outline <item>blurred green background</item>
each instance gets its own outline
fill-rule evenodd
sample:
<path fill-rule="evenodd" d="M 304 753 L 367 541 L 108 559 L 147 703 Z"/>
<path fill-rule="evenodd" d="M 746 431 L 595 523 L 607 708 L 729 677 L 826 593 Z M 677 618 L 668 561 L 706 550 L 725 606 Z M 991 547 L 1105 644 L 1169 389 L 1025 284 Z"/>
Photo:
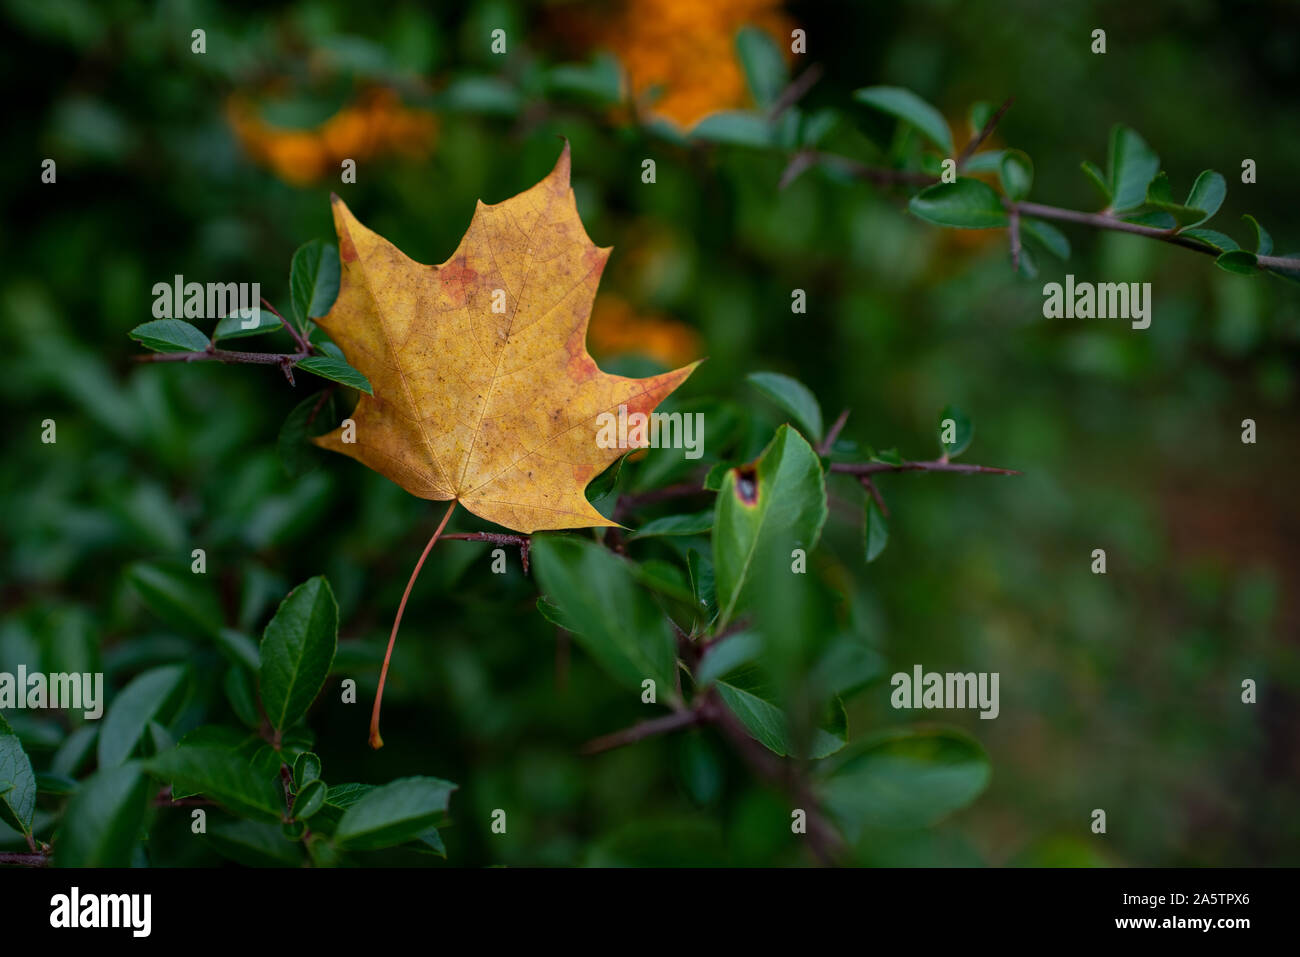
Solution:
<path fill-rule="evenodd" d="M 900 194 L 810 171 L 778 191 L 788 153 L 701 142 L 602 97 L 614 63 L 626 61 L 679 96 L 680 110 L 738 107 L 731 37 L 742 23 L 807 30 L 809 62 L 827 71 L 800 106 L 843 115 L 821 147 L 873 163 L 876 123 L 850 101 L 853 88 L 904 85 L 939 105 L 963 144 L 971 102 L 1017 97 L 993 139 L 1034 157 L 1036 202 L 1096 209 L 1080 160 L 1103 162 L 1110 125 L 1133 125 L 1161 156 L 1178 192 L 1206 167 L 1224 172 L 1230 192 L 1214 226 L 1244 240 L 1241 212 L 1259 215 L 1284 255 L 1300 249 L 1300 7 L 1289 3 L 744 3 L 540 4 L 171 3 L 3 0 L 7 79 L 0 296 L 0 394 L 8 411 L 0 478 L 0 669 L 101 663 L 113 687 L 159 660 L 218 661 L 215 652 L 150 615 L 126 580 L 132 562 L 185 565 L 200 546 L 228 625 L 256 634 L 288 586 L 325 572 L 342 606 L 340 658 L 311 719 L 329 778 L 367 782 L 425 773 L 460 782 L 445 837 L 451 864 L 801 863 L 783 797 L 760 785 L 711 733 L 694 732 L 583 758 L 580 743 L 639 720 L 644 710 L 542 619 L 512 551 L 508 577 L 490 575 L 487 547 L 458 541 L 436 549 L 411 597 L 386 697 L 384 750 L 371 753 L 365 731 L 382 646 L 410 569 L 441 511 L 339 456 L 301 478 L 285 475 L 275 449 L 283 419 L 315 386 L 305 374 L 292 389 L 275 368 L 136 364 L 129 329 L 149 319 L 155 281 L 258 281 L 273 304 L 286 303 L 289 256 L 304 240 L 331 236 L 329 191 L 418 262 L 442 262 L 461 238 L 477 199 L 499 202 L 541 179 L 568 137 L 579 209 L 594 241 L 615 247 L 593 320 L 593 351 L 610 367 L 641 341 L 659 364 L 709 356 L 682 393 L 759 404 L 744 375 L 775 368 L 811 385 L 829 418 L 850 407 L 846 437 L 915 458 L 933 457 L 938 410 L 952 402 L 971 414 L 977 435 L 966 460 L 1024 470 L 1020 478 L 898 474 L 878 482 L 893 512 L 889 548 L 870 566 L 862 562 L 860 489 L 836 477 L 825 548 L 859 618 L 894 670 L 999 671 L 1002 714 L 942 713 L 985 745 L 993 782 L 977 803 L 928 831 L 873 834 L 858 855 L 867 864 L 1295 864 L 1300 850 L 1300 648 L 1297 372 L 1300 290 L 1277 279 L 1229 276 L 1207 257 L 1133 237 L 1068 228 L 1075 255 L 1031 280 L 1012 274 L 1003 232 L 942 231 L 907 216 Z M 1081 280 L 1152 282 L 1153 325 L 1042 319 L 1042 285 L 1069 272 Z M 918 717 L 890 709 L 885 681 L 851 703 L 853 736 Z M 69 726 L 7 713 L 39 768 Z M 213 863 L 193 841 L 156 842 L 156 863 Z M 359 704 L 336 704 L 343 676 L 358 679 Z M 357 183 L 339 183 L 338 160 L 356 153 Z M 1107 549 L 1108 575 L 1090 574 L 1092 549 Z M 492 809 L 508 810 L 508 835 L 490 833 Z M 793 288 L 807 290 L 808 315 L 790 315 Z M 1107 810 L 1108 834 L 1089 833 L 1092 809 Z M 1259 682 L 1259 704 L 1240 703 L 1244 678 Z M 1108 53 L 1090 54 L 1091 30 L 1107 30 Z M 1240 443 L 1245 417 L 1258 422 L 1258 445 Z M 1245 157 L 1258 162 L 1258 183 L 1239 183 Z M 45 157 L 57 159 L 57 183 L 39 182 Z M 58 444 L 40 443 L 45 418 L 57 420 Z M 206 30 L 206 54 L 191 54 L 191 29 Z M 507 53 L 490 53 L 495 28 L 506 29 Z M 645 157 L 657 160 L 656 183 L 640 181 Z M 462 511 L 456 529 L 484 527 Z"/>

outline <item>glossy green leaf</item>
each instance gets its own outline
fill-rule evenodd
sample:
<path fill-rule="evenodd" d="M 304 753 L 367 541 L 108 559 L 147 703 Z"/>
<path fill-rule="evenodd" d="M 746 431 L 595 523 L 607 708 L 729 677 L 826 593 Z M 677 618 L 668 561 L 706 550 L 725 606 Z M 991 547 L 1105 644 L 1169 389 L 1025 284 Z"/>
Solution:
<path fill-rule="evenodd" d="M 875 500 L 868 492 L 864 506 L 865 516 L 864 541 L 865 549 L 865 560 L 869 563 L 875 560 L 884 550 L 888 542 L 888 522 Z"/>
<path fill-rule="evenodd" d="M 290 592 L 266 627 L 260 649 L 261 660 L 259 688 L 266 715 L 273 728 L 284 730 L 300 719 L 314 700 L 324 683 L 337 647 L 338 607 L 328 581 L 322 575 L 310 579 Z"/>
<path fill-rule="evenodd" d="M 1159 159 L 1136 131 L 1124 126 L 1117 126 L 1112 129 L 1109 148 L 1108 189 L 1112 197 L 1111 208 L 1118 212 L 1142 206 L 1146 200 L 1148 186 L 1159 172 Z"/>
<path fill-rule="evenodd" d="M 955 458 L 967 449 L 973 438 L 973 425 L 968 415 L 955 406 L 948 405 L 940 412 L 937 433 L 941 449 L 948 458 Z M 951 442 L 945 442 L 945 431 L 950 431 Z"/>
<path fill-rule="evenodd" d="M 124 867 L 130 864 L 147 808 L 149 796 L 149 782 L 138 763 L 129 763 L 101 770 L 83 782 L 66 807 L 55 846 L 55 864 L 65 867 Z"/>
<path fill-rule="evenodd" d="M 754 738 L 778 755 L 787 756 L 795 753 L 786 714 L 769 700 L 760 687 L 747 687 L 738 681 L 718 681 L 716 687 L 722 699 Z M 823 758 L 843 748 L 847 739 L 847 725 L 842 705 L 837 700 L 831 708 L 831 715 L 823 727 L 814 729 L 807 756 L 814 759 Z"/>
<path fill-rule="evenodd" d="M 272 332 L 283 327 L 281 320 L 271 311 L 260 306 L 242 308 L 221 319 L 218 323 L 212 337 L 214 341 L 260 335 Z"/>
<path fill-rule="evenodd" d="M 1273 242 L 1271 236 L 1251 214 L 1243 214 L 1242 219 L 1248 222 L 1254 230 L 1255 238 L 1255 255 L 1260 256 L 1267 256 L 1271 254 L 1273 249 Z"/>
<path fill-rule="evenodd" d="M 748 374 L 746 380 L 781 408 L 810 441 L 820 441 L 823 435 L 823 421 L 819 403 L 810 389 L 798 380 L 780 373 L 762 371 Z"/>
<path fill-rule="evenodd" d="M 223 624 L 221 611 L 214 595 L 203 579 L 186 571 L 144 563 L 137 563 L 127 567 L 126 578 L 150 610 L 167 623 L 185 631 L 197 632 L 214 637 L 220 632 Z"/>
<path fill-rule="evenodd" d="M 132 329 L 129 335 L 147 348 L 157 352 L 201 352 L 206 350 L 210 344 L 207 336 L 195 326 L 182 320 L 174 319 L 161 319 L 144 323 Z"/>
<path fill-rule="evenodd" d="M 294 782 L 297 787 L 301 788 L 312 781 L 317 780 L 321 777 L 322 765 L 319 757 L 314 752 L 303 752 L 295 759 L 292 770 Z"/>
<path fill-rule="evenodd" d="M 1253 276 L 1258 274 L 1257 258 L 1255 253 L 1239 249 L 1223 253 L 1216 258 L 1216 263 L 1220 268 L 1233 273 L 1244 275 Z"/>
<path fill-rule="evenodd" d="M 744 26 L 737 34 L 735 42 L 738 56 L 745 74 L 751 94 L 760 108 L 767 109 L 777 100 L 787 83 L 787 73 L 785 61 L 780 49 L 767 31 L 751 26 Z"/>
<path fill-rule="evenodd" d="M 938 183 L 929 187 L 910 199 L 909 210 L 928 222 L 947 227 L 979 229 L 1005 227 L 1008 223 L 1008 216 L 997 193 L 985 183 L 966 177 L 959 177 L 954 183 Z"/>
<path fill-rule="evenodd" d="M 646 678 L 655 680 L 660 696 L 668 694 L 675 684 L 676 664 L 675 637 L 652 596 L 639 586 L 629 563 L 595 542 L 570 536 L 535 535 L 532 552 L 536 576 L 545 594 L 558 609 L 558 617 L 599 665 L 623 683 L 638 689 Z"/>
<path fill-rule="evenodd" d="M 173 750 L 156 756 L 146 763 L 149 772 L 173 786 L 174 794 L 201 794 L 221 804 L 234 812 L 267 820 L 280 821 L 284 812 L 284 797 L 278 774 L 278 762 L 253 761 L 243 752 L 211 744 L 190 744 L 188 738 Z"/>
<path fill-rule="evenodd" d="M 329 356 L 309 356 L 299 361 L 294 368 L 307 371 L 323 378 L 337 382 L 354 389 L 373 395 L 373 389 L 369 381 L 365 376 L 342 359 Z"/>
<path fill-rule="evenodd" d="M 1020 227 L 1022 235 L 1034 239 L 1048 251 L 1059 258 L 1064 260 L 1069 258 L 1071 250 L 1070 244 L 1066 236 L 1054 226 L 1042 220 L 1031 218 L 1021 218 Z"/>
<path fill-rule="evenodd" d="M 1238 243 L 1230 237 L 1220 232 L 1205 228 L 1191 228 L 1180 231 L 1180 235 L 1201 241 L 1222 252 L 1229 252 L 1239 249 Z"/>
<path fill-rule="evenodd" d="M 304 244 L 294 254 L 291 265 L 290 284 L 292 315 L 300 331 L 305 330 L 310 318 L 327 315 L 338 294 L 340 278 L 340 264 L 336 245 L 317 238 Z"/>
<path fill-rule="evenodd" d="M 305 860 L 300 844 L 285 839 L 280 826 L 260 820 L 220 820 L 209 822 L 206 837 L 208 842 L 221 856 L 248 867 L 301 867 Z"/>
<path fill-rule="evenodd" d="M 960 732 L 943 729 L 900 729 L 880 734 L 857 744 L 840 755 L 820 787 L 826 808 L 852 842 L 866 829 L 917 828 L 931 826 L 949 814 L 971 803 L 986 787 L 991 774 L 989 760 L 976 740 Z"/>
<path fill-rule="evenodd" d="M 98 740 L 97 758 L 100 769 L 118 766 L 132 756 L 152 721 L 166 722 L 175 711 L 188 690 L 189 670 L 185 665 L 165 665 L 138 675 L 114 697 L 103 719 Z"/>
<path fill-rule="evenodd" d="M 1219 210 L 1226 195 L 1226 182 L 1222 175 L 1212 170 L 1205 170 L 1197 177 L 1184 205 L 1191 208 L 1200 210 L 1204 213 L 1204 217 L 1191 225 L 1197 225 L 1207 221 Z"/>
<path fill-rule="evenodd" d="M 660 536 L 683 536 L 703 534 L 713 528 L 714 514 L 712 509 L 702 512 L 661 517 L 647 522 L 638 529 L 627 536 L 628 540 Z"/>
<path fill-rule="evenodd" d="M 733 145 L 766 148 L 774 144 L 775 131 L 768 118 L 758 113 L 746 111 L 721 111 L 707 115 L 691 129 L 691 138 Z"/>
<path fill-rule="evenodd" d="M 1081 169 L 1085 175 L 1102 196 L 1106 204 L 1110 204 L 1112 197 L 1112 193 L 1106 176 L 1099 167 L 1089 161 L 1082 161 Z"/>
<path fill-rule="evenodd" d="M 818 455 L 801 435 L 784 424 L 755 463 L 730 470 L 718 495 L 712 544 L 720 627 L 733 618 L 740 606 L 756 554 L 776 550 L 788 556 L 795 547 L 810 551 L 816 546 L 827 515 L 825 481 Z"/>
<path fill-rule="evenodd" d="M 1004 150 L 999 166 L 999 174 L 1005 196 L 1016 202 L 1024 199 L 1029 194 L 1033 180 L 1033 164 L 1029 156 L 1020 150 Z"/>
<path fill-rule="evenodd" d="M 335 841 L 339 847 L 354 850 L 374 849 L 394 846 L 417 838 L 436 824 L 448 808 L 450 795 L 458 786 L 448 781 L 430 777 L 411 777 L 396 780 L 366 793 L 346 810 L 335 831 Z"/>
<path fill-rule="evenodd" d="M 938 110 L 911 91 L 903 88 L 886 86 L 875 86 L 856 90 L 853 95 L 855 100 L 892 115 L 916 128 L 932 142 L 947 156 L 952 156 L 954 151 L 951 133 L 945 119 Z"/>
<path fill-rule="evenodd" d="M 291 811 L 292 817 L 296 820 L 308 820 L 325 806 L 327 785 L 317 777 L 303 785 L 295 796 Z"/>
<path fill-rule="evenodd" d="M 37 787 L 31 763 L 18 736 L 1 714 L 0 717 L 0 819 L 24 834 L 30 833 L 35 806 Z"/>

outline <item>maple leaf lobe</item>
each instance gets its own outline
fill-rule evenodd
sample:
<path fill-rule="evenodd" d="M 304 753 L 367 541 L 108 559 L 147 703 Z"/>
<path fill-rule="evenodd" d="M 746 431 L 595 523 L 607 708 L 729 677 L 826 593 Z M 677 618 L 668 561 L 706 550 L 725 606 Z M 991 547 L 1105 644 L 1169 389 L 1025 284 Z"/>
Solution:
<path fill-rule="evenodd" d="M 457 501 L 478 516 L 517 531 L 613 525 L 585 499 L 584 486 L 627 450 L 596 445 L 597 416 L 626 405 L 628 413 L 649 413 L 693 371 L 694 365 L 641 380 L 602 373 L 585 348 L 592 301 L 611 249 L 596 247 L 584 231 L 569 183 L 570 155 L 567 142 L 551 174 L 530 189 L 497 205 L 478 202 L 470 226 L 452 256 L 440 266 L 421 265 L 357 221 L 341 198 L 331 197 L 341 259 L 340 291 L 332 310 L 318 321 L 351 363 L 372 382 L 374 396 L 362 395 L 353 413 L 355 442 L 343 442 L 343 427 L 313 440 L 320 446 L 349 455 L 421 498 Z"/>

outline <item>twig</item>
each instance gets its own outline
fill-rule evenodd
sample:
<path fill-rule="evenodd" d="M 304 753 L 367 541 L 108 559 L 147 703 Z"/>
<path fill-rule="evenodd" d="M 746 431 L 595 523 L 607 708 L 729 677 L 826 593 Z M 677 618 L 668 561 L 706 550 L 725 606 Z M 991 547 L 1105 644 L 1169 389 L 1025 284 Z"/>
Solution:
<path fill-rule="evenodd" d="M 33 867 L 44 867 L 48 865 L 50 858 L 50 852 L 46 850 L 42 852 L 30 853 L 8 852 L 0 852 L 0 864 L 10 864 Z"/>
<path fill-rule="evenodd" d="M 881 513 L 884 518 L 888 519 L 890 515 L 889 510 L 885 503 L 881 494 L 870 476 L 865 474 L 859 474 L 858 478 L 864 489 L 870 494 Z"/>
<path fill-rule="evenodd" d="M 876 462 L 862 463 L 831 463 L 829 467 L 831 471 L 863 476 L 886 472 L 920 471 L 1014 475 L 1023 474 L 1017 470 L 938 460 L 929 461 L 905 461 L 897 464 Z"/>
<path fill-rule="evenodd" d="M 459 540 L 517 546 L 520 550 L 521 564 L 525 574 L 529 573 L 529 565 L 531 541 L 530 536 L 525 535 L 482 532 L 474 533 L 455 533 L 442 536 L 446 540 Z"/>
<path fill-rule="evenodd" d="M 773 104 L 769 116 L 769 121 L 774 122 L 789 108 L 799 101 L 822 77 L 824 70 L 820 63 L 815 63 L 810 66 L 798 77 L 789 84 Z"/>
<path fill-rule="evenodd" d="M 279 318 L 282 324 L 292 337 L 303 355 L 312 355 L 315 351 L 314 346 L 308 341 L 304 337 L 296 327 L 291 323 L 266 299 L 262 297 L 261 302 L 271 313 Z"/>
<path fill-rule="evenodd" d="M 1020 220 L 1019 210 L 1014 207 L 1009 211 L 1009 239 L 1013 268 L 1013 272 L 1019 272 L 1021 251 Z"/>
<path fill-rule="evenodd" d="M 1014 97 L 1008 97 L 989 119 L 981 130 L 966 145 L 957 158 L 956 165 L 960 169 L 991 134 L 1014 101 Z"/>
<path fill-rule="evenodd" d="M 698 724 L 703 720 L 699 711 L 694 709 L 684 709 L 659 718 L 641 722 L 629 728 L 591 740 L 582 746 L 581 753 L 588 755 L 599 753 L 639 741 L 643 739 Z"/>
<path fill-rule="evenodd" d="M 819 455 L 827 455 L 838 438 L 845 425 L 851 411 L 846 408 L 835 421 L 820 444 L 817 449 Z"/>

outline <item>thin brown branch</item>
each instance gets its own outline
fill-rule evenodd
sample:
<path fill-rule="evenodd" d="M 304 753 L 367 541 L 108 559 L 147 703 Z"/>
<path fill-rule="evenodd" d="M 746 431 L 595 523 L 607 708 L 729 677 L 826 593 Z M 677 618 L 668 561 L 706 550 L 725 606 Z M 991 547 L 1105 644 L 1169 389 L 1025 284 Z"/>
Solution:
<path fill-rule="evenodd" d="M 991 134 L 1014 101 L 1014 97 L 1008 97 L 988 120 L 983 127 L 966 145 L 957 158 L 956 166 L 960 169 L 964 164 L 978 149 Z"/>
<path fill-rule="evenodd" d="M 1019 210 L 1014 207 L 1009 211 L 1009 225 L 1008 229 L 1013 271 L 1019 272 L 1021 253 L 1020 220 Z"/>
<path fill-rule="evenodd" d="M 298 329 L 281 314 L 264 296 L 261 300 L 262 305 L 280 320 L 285 329 L 289 332 L 303 355 L 313 354 L 315 350 L 311 343 L 305 339 Z"/>
<path fill-rule="evenodd" d="M 881 513 L 884 518 L 888 519 L 890 515 L 889 510 L 884 501 L 882 496 L 870 475 L 860 474 L 858 478 L 864 489 L 870 494 Z"/>
<path fill-rule="evenodd" d="M 641 722 L 629 728 L 591 740 L 582 746 L 581 753 L 588 755 L 596 754 L 642 740 L 654 736 L 667 733 L 700 723 L 702 719 L 700 712 L 693 709 L 684 709 L 662 717 Z"/>
<path fill-rule="evenodd" d="M 526 535 L 482 532 L 474 533 L 455 533 L 442 536 L 444 540 L 459 540 L 517 546 L 520 550 L 521 564 L 525 574 L 529 573 L 529 566 L 531 542 L 531 537 Z"/>
<path fill-rule="evenodd" d="M 819 455 L 827 455 L 842 431 L 850 414 L 850 410 L 846 407 L 832 425 L 823 440 L 819 445 L 817 449 Z"/>
<path fill-rule="evenodd" d="M 46 851 L 33 853 L 5 852 L 0 852 L 0 865 L 7 864 L 32 867 L 44 867 L 49 864 L 50 853 Z"/>
<path fill-rule="evenodd" d="M 970 474 L 989 474 L 1018 475 L 1022 473 L 1017 470 L 938 460 L 928 461 L 905 461 L 897 464 L 879 462 L 857 463 L 832 463 L 829 467 L 831 471 L 861 476 L 867 476 L 887 472 L 927 471 L 932 472 L 948 472 Z"/>
<path fill-rule="evenodd" d="M 824 70 L 821 64 L 814 63 L 788 85 L 773 104 L 769 116 L 769 121 L 774 122 L 789 108 L 799 101 L 822 77 Z"/>

